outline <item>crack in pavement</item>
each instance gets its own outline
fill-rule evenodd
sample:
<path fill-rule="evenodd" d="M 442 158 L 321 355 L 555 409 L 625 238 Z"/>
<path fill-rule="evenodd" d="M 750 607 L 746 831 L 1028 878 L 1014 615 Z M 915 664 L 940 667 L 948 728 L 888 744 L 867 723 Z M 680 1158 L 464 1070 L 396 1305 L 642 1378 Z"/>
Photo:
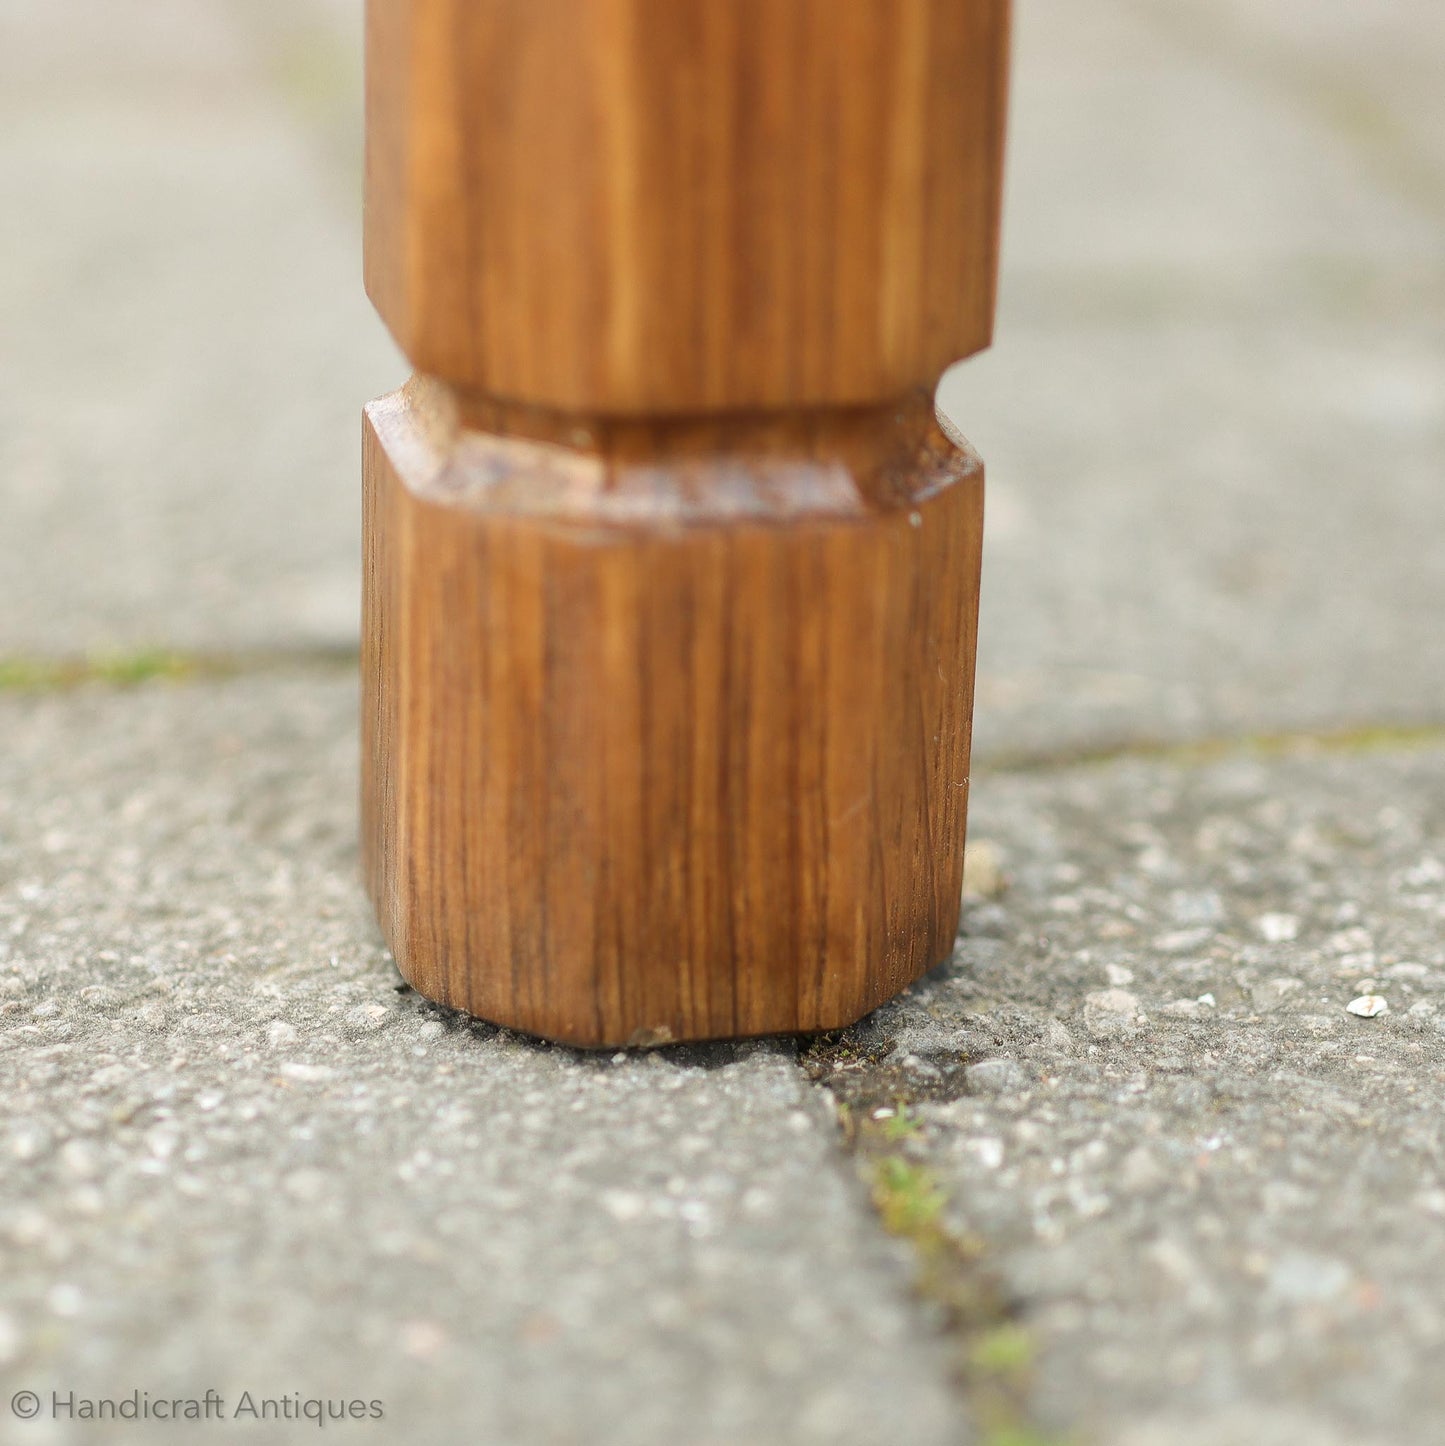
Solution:
<path fill-rule="evenodd" d="M 1028 1404 L 1034 1377 L 1036 1349 L 1033 1335 L 991 1265 L 989 1248 L 980 1236 L 950 1229 L 944 1219 L 948 1196 L 918 1147 L 922 1125 L 911 1107 L 923 1097 L 950 1099 L 962 1094 L 969 1057 L 962 1052 L 945 1061 L 926 1079 L 888 1061 L 893 1052 L 892 1039 L 865 1044 L 844 1030 L 797 1038 L 799 1068 L 827 1098 L 838 1122 L 842 1152 L 864 1186 L 880 1227 L 912 1248 L 914 1292 L 938 1322 L 935 1329 L 947 1347 L 951 1380 L 983 1446 L 1064 1446 L 1060 1439 L 1037 1423 Z"/>

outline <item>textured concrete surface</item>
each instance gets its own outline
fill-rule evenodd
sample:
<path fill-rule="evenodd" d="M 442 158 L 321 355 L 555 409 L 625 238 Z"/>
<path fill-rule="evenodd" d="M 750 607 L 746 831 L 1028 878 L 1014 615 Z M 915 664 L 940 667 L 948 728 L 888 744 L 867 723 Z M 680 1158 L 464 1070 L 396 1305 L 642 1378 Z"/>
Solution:
<path fill-rule="evenodd" d="M 827 1039 L 584 1058 L 441 1013 L 399 987 L 355 885 L 355 689 L 344 661 L 356 632 L 358 407 L 405 372 L 359 291 L 358 0 L 0 0 L 0 1095 L 0 1442 L 312 1438 L 310 1422 L 133 1428 L 50 1420 L 49 1394 L 381 1399 L 385 1421 L 328 1425 L 327 1436 L 444 1443 L 930 1441 L 1013 1446 L 1431 1446 L 1445 1441 L 1445 1035 L 1445 549 L 1445 143 L 1437 62 L 1444 11 L 1421 0 L 1022 2 L 998 345 L 946 377 L 940 399 L 990 464 L 980 675 L 970 899 L 955 960 L 857 1029 Z M 63 690 L 52 660 L 116 651 L 107 678 L 145 675 L 147 647 L 183 649 L 241 669 L 232 680 Z M 17 1421 L 10 1399 L 44 1392 L 40 1420 Z M 1235 740 L 1195 751 L 1150 745 L 1203 736 Z"/>
<path fill-rule="evenodd" d="M 999 323 L 995 348 L 949 373 L 939 399 L 987 461 L 989 502 L 980 650 L 979 750 L 1000 757 L 1137 740 L 1435 717 L 1445 691 L 1445 556 L 1434 543 L 1445 517 L 1445 175 L 1432 74 L 1440 16 L 1426 4 L 1229 6 L 1144 0 L 1098 6 L 1020 5 Z"/>
<path fill-rule="evenodd" d="M 0 500 L 0 653 L 89 651 L 154 646 L 213 649 L 354 645 L 358 612 L 360 403 L 406 375 L 360 289 L 359 169 L 354 146 L 334 146 L 330 117 L 339 102 L 354 129 L 357 86 L 355 59 L 337 48 L 339 34 L 266 23 L 270 7 L 167 0 L 8 0 L 0 14 Z"/>
<path fill-rule="evenodd" d="M 1245 751 L 1206 765 L 1136 761 L 983 778 L 974 800 L 974 833 L 990 840 L 993 897 L 972 900 L 953 963 L 844 1038 L 812 1046 L 813 1071 L 865 1118 L 876 1112 L 897 1143 L 881 1146 L 930 1172 L 949 1237 L 978 1246 L 968 1270 L 995 1280 L 1004 1315 L 1023 1324 L 1033 1371 L 1024 1396 L 1035 1419 L 1099 1442 L 1428 1442 L 1445 1438 L 1445 1169 L 1445 746 L 1267 756 Z M 1366 997 L 1386 1005 L 1370 1018 L 1349 1012 Z M 903 1132 L 890 1112 L 910 1100 Z"/>
<path fill-rule="evenodd" d="M 7 701 L 0 712 L 0 1090 L 0 1440 L 91 1440 L 85 1428 L 49 1418 L 50 1396 L 198 1395 L 381 1399 L 385 1421 L 329 1427 L 379 1440 L 580 1443 L 795 1441 L 877 1443 L 906 1421 L 910 1441 L 955 1443 L 966 1428 L 923 1309 L 909 1296 L 906 1251 L 880 1236 L 864 1191 L 838 1150 L 831 1113 L 779 1043 L 593 1057 L 523 1041 L 435 1008 L 400 986 L 356 888 L 354 684 L 300 678 Z M 6 1405 L 23 1388 L 47 1402 L 43 1418 L 19 1427 Z M 264 1439 L 298 1439 L 271 1424 Z"/>

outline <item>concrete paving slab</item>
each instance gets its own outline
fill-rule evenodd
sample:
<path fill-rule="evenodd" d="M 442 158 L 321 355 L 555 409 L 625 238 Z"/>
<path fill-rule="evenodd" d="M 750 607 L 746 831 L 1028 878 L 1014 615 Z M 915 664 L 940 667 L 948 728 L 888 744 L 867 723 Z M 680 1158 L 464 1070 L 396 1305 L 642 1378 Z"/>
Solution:
<path fill-rule="evenodd" d="M 972 900 L 954 961 L 852 1034 L 813 1046 L 809 1065 L 853 1109 L 865 1162 L 894 1157 L 916 1200 L 936 1190 L 962 1281 L 989 1281 L 995 1314 L 978 1328 L 1008 1327 L 1020 1408 L 1065 1437 L 1099 1443 L 1436 1442 L 1445 1412 L 1445 1382 L 1436 1368 L 1445 1333 L 1445 745 L 1278 755 L 1245 752 L 1202 765 L 1140 760 L 979 779 L 973 803 L 975 839 L 993 866 L 978 873 L 994 896 Z"/>
<path fill-rule="evenodd" d="M 1075 7 L 1049 0 L 1019 8 L 998 335 L 993 350 L 949 372 L 939 400 L 984 456 L 989 475 L 976 744 L 983 758 L 1107 747 L 1121 741 L 1438 718 L 1445 676 L 1437 619 L 1445 613 L 1445 574 L 1434 539 L 1445 523 L 1445 365 L 1445 193 L 1406 181 L 1382 155 L 1409 165 L 1426 120 L 1389 88 L 1394 56 L 1434 54 L 1437 8 L 1404 0 L 1381 9 L 1306 5 L 1215 7 L 1171 0 Z M 1324 82 L 1303 88 L 1290 65 L 1315 56 L 1332 79 L 1412 118 L 1362 136 Z"/>
<path fill-rule="evenodd" d="M 1251 8 L 1246 0 L 1226 9 L 1258 17 L 1229 28 L 1208 0 L 1111 0 L 1081 8 L 1064 0 L 1030 0 L 1016 7 L 1004 236 L 1005 292 L 1042 273 L 1089 275 L 1100 269 L 1142 273 L 1206 271 L 1215 276 L 1248 278 L 1314 258 L 1367 258 L 1381 266 L 1440 256 L 1430 201 L 1400 191 L 1374 164 L 1374 156 L 1344 142 L 1329 107 L 1309 104 L 1287 80 L 1283 61 L 1318 44 L 1317 8 L 1306 3 Z M 1438 25 L 1425 0 L 1399 0 L 1394 33 L 1398 50 L 1427 43 Z M 1273 32 L 1281 64 L 1260 63 L 1254 32 Z M 1369 29 L 1390 30 L 1372 9 Z M 1346 0 L 1324 7 L 1342 13 Z"/>
<path fill-rule="evenodd" d="M 1445 202 L 1445 94 L 1439 84 L 1438 59 L 1445 44 L 1445 13 L 1429 0 L 1381 0 L 1366 7 L 1341 0 L 1286 0 L 1265 7 L 1239 0 L 1135 0 L 1138 13 L 1157 29 L 1196 51 L 1221 56 L 1234 68 L 1329 126 L 1345 150 L 1357 153 L 1387 188 L 1438 211 Z"/>
<path fill-rule="evenodd" d="M 287 72 L 289 49 L 240 8 L 214 3 L 28 3 L 7 7 L 0 91 L 0 485 L 0 653 L 75 653 L 153 645 L 203 649 L 353 646 L 358 626 L 360 404 L 407 373 L 361 294 L 359 169 L 340 175 L 320 125 L 305 124 L 307 86 L 335 83 L 331 70 Z M 358 75 L 346 75 L 346 109 L 359 129 Z"/>
<path fill-rule="evenodd" d="M 1435 541 L 1445 528 L 1445 328 L 1445 310 L 1385 327 L 1323 313 L 1264 318 L 1228 308 L 1215 317 L 1176 314 L 1132 326 L 1079 322 L 1070 328 L 1016 327 L 990 356 L 962 368 L 944 400 L 985 457 L 988 479 L 976 735 L 980 757 L 1037 755 L 1131 741 L 1438 720 L 1445 693 L 1445 553 Z"/>
<path fill-rule="evenodd" d="M 17 1442 L 156 1440 L 158 1424 L 92 1427 L 51 1413 L 51 1392 L 82 1399 L 222 1395 L 231 1415 L 186 1439 L 297 1441 L 311 1426 L 232 1419 L 243 1397 L 381 1400 L 384 1420 L 329 1424 L 326 1439 L 578 1443 L 959 1441 L 968 1438 L 929 1319 L 909 1294 L 906 1253 L 881 1235 L 824 1103 L 778 1044 L 588 1056 L 535 1044 L 436 1009 L 405 989 L 385 955 L 356 885 L 354 686 L 349 679 L 254 677 L 225 683 L 0 700 L 0 1094 L 0 1439 Z M 21 1389 L 41 1396 L 42 1417 L 22 1427 L 4 1405 Z"/>

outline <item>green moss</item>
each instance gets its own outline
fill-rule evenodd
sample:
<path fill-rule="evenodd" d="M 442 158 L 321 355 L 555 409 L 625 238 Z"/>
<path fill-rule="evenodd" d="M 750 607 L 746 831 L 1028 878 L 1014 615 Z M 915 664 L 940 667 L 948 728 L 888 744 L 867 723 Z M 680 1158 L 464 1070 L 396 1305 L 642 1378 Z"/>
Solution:
<path fill-rule="evenodd" d="M 885 1068 L 879 1068 L 892 1044 L 878 1051 L 872 1071 L 848 1067 L 857 1051 L 847 1035 L 812 1042 L 802 1056 L 814 1077 L 827 1082 L 847 1146 L 855 1153 L 883 1228 L 911 1246 L 915 1260 L 914 1289 L 940 1314 L 953 1347 L 957 1381 L 975 1423 L 980 1446 L 1069 1446 L 1030 1424 L 1030 1402 L 1036 1353 L 1033 1335 L 1015 1312 L 989 1261 L 986 1242 L 977 1234 L 944 1219 L 948 1196 L 931 1169 L 909 1158 L 900 1146 L 924 1128 L 914 1106 Z"/>
<path fill-rule="evenodd" d="M 970 1369 L 981 1374 L 996 1377 L 1016 1378 L 1027 1373 L 1032 1367 L 1034 1355 L 1033 1339 L 1027 1329 L 1017 1322 L 1007 1321 L 979 1333 L 971 1340 L 968 1353 Z"/>
<path fill-rule="evenodd" d="M 966 1340 L 962 1376 L 975 1419 L 979 1424 L 982 1446 L 1067 1446 L 1067 1441 L 1028 1422 L 1027 1404 L 1033 1379 L 1036 1349 L 1034 1339 L 1027 1327 L 1017 1320 L 1005 1320 L 976 1329 Z"/>
<path fill-rule="evenodd" d="M 985 1428 L 980 1439 L 980 1446 L 1068 1446 L 1063 1439 L 1050 1433 L 1046 1433 L 1025 1424 L 1007 1423 Z"/>
<path fill-rule="evenodd" d="M 10 659 L 0 658 L 0 691 L 37 689 L 48 686 L 51 670 L 45 665 L 25 659 L 14 658 Z"/>
<path fill-rule="evenodd" d="M 239 653 L 192 653 L 159 648 L 147 648 L 66 658 L 49 658 L 20 655 L 0 656 L 0 692 L 53 692 L 89 685 L 127 688 L 158 681 L 182 681 L 221 678 L 299 668 L 356 669 L 357 653 L 352 647 L 323 647 L 292 650 L 262 650 Z"/>
<path fill-rule="evenodd" d="M 873 1201 L 885 1228 L 892 1234 L 913 1239 L 932 1233 L 945 1202 L 945 1196 L 929 1171 L 895 1155 L 888 1155 L 876 1161 L 873 1174 Z"/>
<path fill-rule="evenodd" d="M 1138 740 L 1113 746 L 1074 749 L 1044 754 L 995 755 L 981 771 L 993 773 L 1052 771 L 1073 766 L 1106 764 L 1128 759 L 1152 760 L 1183 766 L 1199 766 L 1230 757 L 1252 754 L 1268 759 L 1315 754 L 1360 754 L 1392 749 L 1445 746 L 1445 724 L 1391 724 L 1387 723 L 1332 730 L 1266 733 L 1178 742 Z"/>
<path fill-rule="evenodd" d="M 922 1122 L 911 1112 L 906 1104 L 899 1104 L 896 1108 L 895 1113 L 881 1121 L 883 1139 L 891 1143 L 895 1143 L 918 1135 L 922 1129 Z"/>
<path fill-rule="evenodd" d="M 169 651 L 143 651 L 137 653 L 98 657 L 91 664 L 92 677 L 97 681 L 123 686 L 130 686 L 158 679 L 177 679 L 192 675 L 197 669 L 197 661 Z"/>
<path fill-rule="evenodd" d="M 117 686 L 131 686 L 157 679 L 175 679 L 190 676 L 197 670 L 197 660 L 164 650 L 142 650 L 130 653 L 102 654 L 86 658 L 57 660 L 21 657 L 0 658 L 0 691 L 52 691 L 94 682 Z"/>

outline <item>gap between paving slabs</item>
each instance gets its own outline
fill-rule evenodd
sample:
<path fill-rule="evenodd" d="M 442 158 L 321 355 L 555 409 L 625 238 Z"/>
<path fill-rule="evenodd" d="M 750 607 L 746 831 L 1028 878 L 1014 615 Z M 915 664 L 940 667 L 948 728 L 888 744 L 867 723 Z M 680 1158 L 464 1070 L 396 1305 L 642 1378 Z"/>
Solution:
<path fill-rule="evenodd" d="M 262 649 L 240 652 L 196 652 L 150 647 L 72 656 L 0 655 L 0 694 L 57 692 L 88 685 L 128 688 L 145 684 L 190 682 L 311 669 L 356 669 L 359 655 L 353 646 Z"/>
<path fill-rule="evenodd" d="M 895 1058 L 891 1039 L 868 1044 L 847 1030 L 799 1039 L 799 1064 L 809 1079 L 832 1096 L 845 1148 L 853 1154 L 882 1227 L 914 1248 L 914 1285 L 919 1296 L 939 1313 L 941 1327 L 955 1347 L 950 1363 L 958 1386 L 986 1446 L 1054 1446 L 1059 1439 L 1031 1423 L 1027 1404 L 1035 1353 L 1029 1332 L 989 1267 L 987 1247 L 980 1237 L 949 1230 L 942 1219 L 947 1196 L 932 1172 L 909 1148 L 923 1127 L 910 1106 L 922 1098 L 951 1100 L 963 1094 L 968 1055 L 941 1063 L 924 1082 Z"/>

